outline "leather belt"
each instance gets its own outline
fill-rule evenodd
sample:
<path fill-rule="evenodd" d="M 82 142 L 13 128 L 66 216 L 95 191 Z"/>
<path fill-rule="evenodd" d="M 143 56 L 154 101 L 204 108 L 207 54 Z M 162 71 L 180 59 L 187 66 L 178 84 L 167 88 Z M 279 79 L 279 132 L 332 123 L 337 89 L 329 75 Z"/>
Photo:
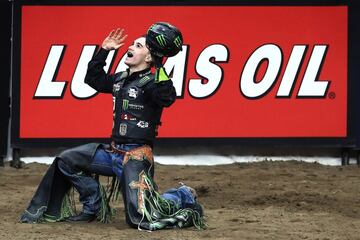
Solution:
<path fill-rule="evenodd" d="M 122 154 L 126 154 L 127 152 L 127 151 L 116 148 L 116 144 L 113 140 L 111 143 L 111 150 L 116 153 Z"/>

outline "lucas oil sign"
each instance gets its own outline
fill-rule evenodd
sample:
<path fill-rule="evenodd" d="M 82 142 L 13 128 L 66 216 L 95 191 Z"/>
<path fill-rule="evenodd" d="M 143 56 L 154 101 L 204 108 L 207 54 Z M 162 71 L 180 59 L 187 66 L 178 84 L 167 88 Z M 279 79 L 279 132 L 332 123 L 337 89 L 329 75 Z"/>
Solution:
<path fill-rule="evenodd" d="M 113 28 L 123 27 L 128 35 L 125 46 L 109 53 L 104 70 L 110 74 L 126 69 L 124 62 L 126 50 L 133 40 L 142 35 L 153 22 L 162 21 L 169 22 L 181 29 L 184 39 L 181 53 L 166 60 L 165 69 L 172 78 L 178 98 L 174 105 L 163 111 L 162 124 L 159 130 L 159 137 L 201 137 L 210 138 L 233 137 L 237 138 L 258 137 L 347 137 L 347 129 L 348 35 L 347 30 L 348 8 L 344 6 L 179 6 L 23 6 L 21 12 L 21 32 L 20 117 L 19 138 L 108 138 L 111 132 L 112 122 L 112 96 L 98 93 L 84 82 L 87 64 L 98 49 L 102 41 Z"/>

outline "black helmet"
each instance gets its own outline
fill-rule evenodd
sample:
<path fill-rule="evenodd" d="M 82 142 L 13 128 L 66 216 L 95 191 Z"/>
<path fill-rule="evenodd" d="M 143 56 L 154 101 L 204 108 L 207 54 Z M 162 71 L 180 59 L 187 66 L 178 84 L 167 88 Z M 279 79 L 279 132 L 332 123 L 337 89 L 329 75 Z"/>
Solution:
<path fill-rule="evenodd" d="M 182 46 L 183 40 L 181 32 L 174 26 L 168 23 L 164 22 L 157 22 L 152 25 L 148 30 L 146 36 L 146 44 L 152 54 L 159 57 L 170 57 L 175 56 L 178 52 L 182 50 Z"/>

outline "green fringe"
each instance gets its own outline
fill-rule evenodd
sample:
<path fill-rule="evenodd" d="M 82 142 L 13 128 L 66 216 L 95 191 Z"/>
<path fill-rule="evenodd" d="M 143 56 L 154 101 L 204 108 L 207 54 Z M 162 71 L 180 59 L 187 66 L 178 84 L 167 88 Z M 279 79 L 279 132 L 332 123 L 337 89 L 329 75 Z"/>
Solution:
<path fill-rule="evenodd" d="M 103 185 L 99 184 L 101 199 L 101 203 L 100 210 L 96 219 L 102 223 L 110 223 L 112 219 L 115 214 L 115 209 L 112 208 L 109 204 L 105 188 Z"/>
<path fill-rule="evenodd" d="M 38 222 L 52 222 L 50 223 L 61 221 L 61 218 L 58 218 L 54 216 L 50 215 L 44 213 L 40 221 Z"/>
<path fill-rule="evenodd" d="M 114 177 L 110 186 L 105 187 L 99 183 L 99 187 L 101 200 L 100 210 L 97 216 L 97 220 L 102 223 L 109 223 L 112 219 L 115 214 L 115 209 L 112 208 L 109 203 L 111 199 L 114 201 L 118 199 L 120 194 L 118 189 L 120 184 L 118 180 Z M 64 196 L 61 207 L 60 212 L 60 217 L 57 217 L 46 214 L 44 214 L 41 220 L 43 222 L 55 222 L 62 221 L 67 218 L 76 214 L 75 193 L 75 189 L 72 187 Z M 108 191 L 108 197 L 106 196 Z M 115 191 L 115 194 L 112 193 Z"/>
<path fill-rule="evenodd" d="M 75 215 L 76 211 L 74 201 L 71 200 L 75 197 L 73 197 L 73 191 L 71 196 L 71 193 L 70 195 L 71 190 L 70 190 L 64 195 L 60 211 L 60 216 L 58 217 L 47 214 L 43 214 L 43 216 L 41 220 L 41 222 L 57 222 L 62 221 L 67 218 L 71 216 Z"/>
<path fill-rule="evenodd" d="M 149 196 L 145 195 L 145 204 L 149 206 L 149 210 L 148 208 L 143 209 L 145 217 L 150 223 L 153 226 L 157 229 L 160 229 L 166 227 L 166 221 L 174 223 L 177 222 L 179 228 L 186 227 L 191 225 L 191 222 L 197 229 L 202 230 L 208 228 L 204 218 L 196 211 L 190 208 L 182 209 L 173 202 L 165 199 L 153 188 L 154 184 L 152 180 L 146 174 L 145 181 L 151 190 L 147 192 L 149 192 Z M 185 226 L 183 219 L 190 219 L 193 221 L 185 221 Z"/>
<path fill-rule="evenodd" d="M 75 215 L 76 211 L 75 206 L 73 192 L 71 196 L 70 195 L 70 191 L 67 193 L 66 193 L 63 199 L 61 209 L 61 214 L 60 219 L 64 219 L 69 217 Z"/>

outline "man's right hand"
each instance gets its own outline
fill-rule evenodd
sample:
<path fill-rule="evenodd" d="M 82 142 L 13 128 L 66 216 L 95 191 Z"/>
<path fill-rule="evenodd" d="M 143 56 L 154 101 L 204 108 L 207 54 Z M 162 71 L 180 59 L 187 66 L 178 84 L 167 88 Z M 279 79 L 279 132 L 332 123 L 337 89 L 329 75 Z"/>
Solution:
<path fill-rule="evenodd" d="M 124 40 L 126 39 L 127 35 L 123 35 L 123 33 L 124 29 L 118 28 L 116 30 L 112 30 L 109 35 L 105 38 L 102 44 L 102 48 L 106 49 L 107 50 L 115 50 L 119 48 L 123 45 L 124 45 Z"/>

